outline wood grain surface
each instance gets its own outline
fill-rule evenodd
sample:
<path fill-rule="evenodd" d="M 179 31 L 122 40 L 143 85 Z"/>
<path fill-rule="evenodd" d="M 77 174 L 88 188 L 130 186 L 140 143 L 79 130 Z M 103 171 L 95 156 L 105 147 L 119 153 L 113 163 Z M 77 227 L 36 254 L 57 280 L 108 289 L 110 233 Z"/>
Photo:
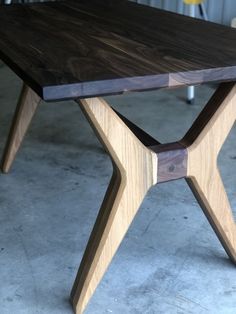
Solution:
<path fill-rule="evenodd" d="M 220 25 L 191 18 L 126 1 L 90 0 L 79 0 L 75 1 L 65 1 L 20 5 L 0 6 L 0 56 L 25 82 L 45 100 L 50 100 L 93 96 L 120 93 L 137 90 L 145 90 L 166 87 L 203 83 L 211 81 L 224 81 L 236 79 L 236 30 Z"/>
<path fill-rule="evenodd" d="M 220 86 L 208 103 L 184 138 L 181 143 L 187 146 L 188 159 L 187 168 L 187 181 L 215 232 L 232 261 L 236 264 L 236 223 L 231 208 L 217 164 L 217 160 L 219 152 L 236 120 L 236 85 L 233 83 L 225 83 Z"/>
<path fill-rule="evenodd" d="M 179 142 L 173 142 L 173 143 L 154 145 L 156 146 L 149 146 L 149 148 L 157 154 L 158 161 L 157 178 L 157 183 L 160 183 L 178 179 L 186 177 L 187 173 L 187 165 L 188 157 L 187 148 Z"/>
<path fill-rule="evenodd" d="M 6 173 L 9 171 L 11 166 L 20 147 L 32 119 L 41 100 L 41 99 L 31 88 L 24 84 L 23 86 L 15 112 L 11 127 L 5 147 L 1 167 L 3 172 Z"/>
<path fill-rule="evenodd" d="M 103 99 L 95 98 L 92 98 L 79 101 L 81 107 L 86 116 L 106 150 L 109 154 L 113 163 L 114 169 L 113 175 L 91 235 L 85 252 L 72 290 L 71 297 L 74 309 L 77 314 L 82 314 L 89 300 L 100 281 L 111 261 L 128 229 L 142 202 L 142 201 L 150 187 L 156 183 L 157 173 L 157 158 L 156 154 L 142 144 L 133 133 L 120 118 Z"/>
<path fill-rule="evenodd" d="M 91 98 L 78 101 L 85 115 L 109 154 L 114 166 L 114 172 L 80 265 L 71 294 L 71 300 L 76 314 L 82 314 L 85 308 L 111 261 L 149 188 L 155 184 L 185 177 L 189 185 L 232 262 L 236 264 L 236 225 L 232 211 L 217 165 L 217 156 L 236 119 L 236 83 L 223 83 L 218 89 L 207 104 L 183 139 L 178 142 L 166 144 L 161 144 L 143 131 L 133 123 L 115 111 L 101 98 Z"/>
<path fill-rule="evenodd" d="M 80 265 L 71 294 L 71 300 L 76 314 L 82 314 L 85 308 L 111 261 L 132 221 L 142 201 L 150 187 L 157 183 L 183 178 L 187 181 L 215 232 L 232 261 L 236 264 L 236 225 L 232 211 L 217 165 L 217 156 L 236 119 L 236 83 L 223 83 L 217 90 L 185 136 L 178 142 L 166 144 L 161 144 L 123 116 L 114 110 L 101 98 L 94 98 L 78 100 L 85 115 L 110 156 L 114 166 L 114 172 Z"/>

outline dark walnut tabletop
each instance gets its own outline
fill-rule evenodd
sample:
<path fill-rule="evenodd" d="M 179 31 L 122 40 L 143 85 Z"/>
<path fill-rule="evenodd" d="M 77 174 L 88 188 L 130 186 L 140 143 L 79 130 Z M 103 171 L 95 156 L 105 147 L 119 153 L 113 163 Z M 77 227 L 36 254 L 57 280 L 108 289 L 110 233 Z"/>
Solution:
<path fill-rule="evenodd" d="M 52 100 L 113 94 L 133 91 L 203 83 L 213 81 L 227 81 L 236 79 L 236 30 L 220 25 L 191 18 L 123 0 L 76 0 L 22 5 L 22 4 L 0 6 L 0 56 L 7 65 L 12 69 L 45 100 Z"/>

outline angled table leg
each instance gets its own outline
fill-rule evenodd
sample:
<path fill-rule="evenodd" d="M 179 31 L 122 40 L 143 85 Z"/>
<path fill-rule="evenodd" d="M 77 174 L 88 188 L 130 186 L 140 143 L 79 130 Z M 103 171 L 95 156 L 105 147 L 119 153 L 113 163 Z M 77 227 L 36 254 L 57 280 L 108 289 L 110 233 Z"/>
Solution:
<path fill-rule="evenodd" d="M 148 149 L 138 140 L 121 119 L 102 99 L 95 98 L 80 101 L 80 105 L 85 114 L 111 157 L 114 167 L 114 172 L 111 181 L 91 235 L 87 248 L 80 266 L 76 280 L 71 294 L 72 302 L 76 313 L 82 313 L 86 305 L 111 261 L 136 213 L 144 197 L 151 186 L 155 183 L 157 164 L 157 159 L 155 154 Z"/>
<path fill-rule="evenodd" d="M 13 162 L 22 142 L 25 135 L 32 119 L 41 99 L 31 88 L 24 84 L 21 93 L 14 116 L 10 131 L 4 151 L 1 168 L 4 173 L 8 172 Z"/>
<path fill-rule="evenodd" d="M 236 85 L 233 83 L 227 83 L 221 85 L 186 135 L 182 142 L 188 147 L 188 162 L 187 181 L 222 244 L 232 261 L 236 264 L 236 226 L 228 198 L 223 185 L 222 180 L 217 167 L 217 158 L 220 150 L 236 119 Z"/>
<path fill-rule="evenodd" d="M 203 210 L 225 249 L 232 261 L 236 264 L 236 226 L 232 212 L 217 166 L 217 156 L 236 118 L 236 85 L 232 83 L 227 83 L 221 85 L 208 103 L 184 138 L 178 142 L 166 144 L 160 144 L 121 115 L 112 110 L 104 100 L 97 98 L 80 100 L 80 106 L 112 159 L 114 170 L 112 178 L 99 213 L 84 255 L 71 293 L 71 299 L 76 314 L 82 313 L 110 263 L 148 190 L 154 184 L 182 178 L 186 179 Z"/>

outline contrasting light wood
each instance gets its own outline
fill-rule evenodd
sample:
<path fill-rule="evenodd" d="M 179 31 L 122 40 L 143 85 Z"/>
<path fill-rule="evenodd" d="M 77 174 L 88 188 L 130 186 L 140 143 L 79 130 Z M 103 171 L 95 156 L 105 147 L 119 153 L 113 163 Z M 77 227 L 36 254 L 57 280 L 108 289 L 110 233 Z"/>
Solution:
<path fill-rule="evenodd" d="M 3 155 L 1 168 L 4 173 L 8 172 L 13 162 L 22 142 L 28 128 L 38 106 L 40 102 L 41 98 L 30 88 L 25 84 L 22 89 L 15 113 L 12 123 L 11 129 L 8 138 Z"/>
<path fill-rule="evenodd" d="M 229 256 L 234 263 L 236 263 L 236 226 L 229 201 L 217 166 L 217 159 L 219 152 L 229 133 L 236 119 L 236 85 L 233 83 L 222 84 L 213 97 L 206 106 L 205 110 L 196 121 L 192 128 L 195 129 L 195 137 L 194 141 L 188 148 L 188 161 L 187 180 L 208 219 Z M 190 143 L 192 139 L 191 131 L 184 139 L 184 143 Z"/>
<path fill-rule="evenodd" d="M 72 303 L 76 314 L 81 314 L 84 310 L 98 284 L 111 261 L 149 188 L 155 184 L 185 177 L 192 190 L 218 237 L 232 261 L 236 264 L 236 226 L 232 212 L 217 166 L 217 156 L 236 118 L 236 85 L 232 83 L 225 83 L 220 86 L 197 119 L 184 138 L 179 142 L 167 144 L 161 144 L 117 112 L 113 111 L 105 101 L 99 98 L 87 99 L 79 101 L 81 108 L 112 159 L 114 167 L 114 172 L 80 266 L 71 294 Z"/>
<path fill-rule="evenodd" d="M 150 187 L 156 183 L 157 161 L 157 155 L 143 145 L 126 126 L 122 120 L 116 114 L 107 104 L 104 100 L 96 98 L 79 101 L 81 107 L 109 154 L 112 160 L 114 167 L 114 172 L 102 206 L 92 233 L 77 276 L 71 296 L 74 308 L 77 314 L 82 312 L 111 261 L 135 215 L 143 199 Z"/>

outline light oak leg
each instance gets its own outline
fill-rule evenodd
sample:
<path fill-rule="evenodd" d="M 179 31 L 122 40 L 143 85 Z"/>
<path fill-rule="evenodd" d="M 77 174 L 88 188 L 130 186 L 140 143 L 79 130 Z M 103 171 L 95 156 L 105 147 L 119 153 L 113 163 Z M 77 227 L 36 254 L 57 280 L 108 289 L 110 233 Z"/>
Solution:
<path fill-rule="evenodd" d="M 222 244 L 226 252 L 232 261 L 236 264 L 236 227 L 226 192 L 219 173 L 216 166 L 212 171 L 210 177 L 206 176 L 205 180 L 201 180 L 201 178 L 197 177 L 190 177 L 187 181 L 190 187 L 203 210 L 212 227 Z"/>
<path fill-rule="evenodd" d="M 41 99 L 31 88 L 24 84 L 19 99 L 10 131 L 7 142 L 5 147 L 1 166 L 4 173 L 8 172 L 13 162 L 22 142 L 28 128 Z"/>
<path fill-rule="evenodd" d="M 96 98 L 92 99 L 81 100 L 80 105 L 95 131 L 109 153 L 114 165 L 114 172 L 110 184 L 93 230 L 78 272 L 78 274 L 71 294 L 71 298 L 74 309 L 77 314 L 82 313 L 89 300 L 110 263 L 147 192 L 152 185 L 156 183 L 157 162 L 157 158 L 156 154 L 147 148 L 141 143 L 112 109 L 101 99 Z"/>
<path fill-rule="evenodd" d="M 198 201 L 227 253 L 233 262 L 236 263 L 236 225 L 228 199 L 217 166 L 217 158 L 220 150 L 234 123 L 236 118 L 236 86 L 232 83 L 223 84 L 215 94 L 187 134 L 183 141 L 188 147 L 188 159 L 187 180 Z"/>
<path fill-rule="evenodd" d="M 71 298 L 76 314 L 82 313 L 112 259 L 149 188 L 155 184 L 185 177 L 198 201 L 225 249 L 232 261 L 236 263 L 236 226 L 232 212 L 217 166 L 217 158 L 220 150 L 233 125 L 236 118 L 236 86 L 233 82 L 221 85 L 208 103 L 186 135 L 180 142 L 165 144 L 160 144 L 120 114 L 113 111 L 103 100 L 98 98 L 82 100 L 80 105 L 111 158 L 114 166 L 114 172 L 83 258 L 71 294 Z"/>

